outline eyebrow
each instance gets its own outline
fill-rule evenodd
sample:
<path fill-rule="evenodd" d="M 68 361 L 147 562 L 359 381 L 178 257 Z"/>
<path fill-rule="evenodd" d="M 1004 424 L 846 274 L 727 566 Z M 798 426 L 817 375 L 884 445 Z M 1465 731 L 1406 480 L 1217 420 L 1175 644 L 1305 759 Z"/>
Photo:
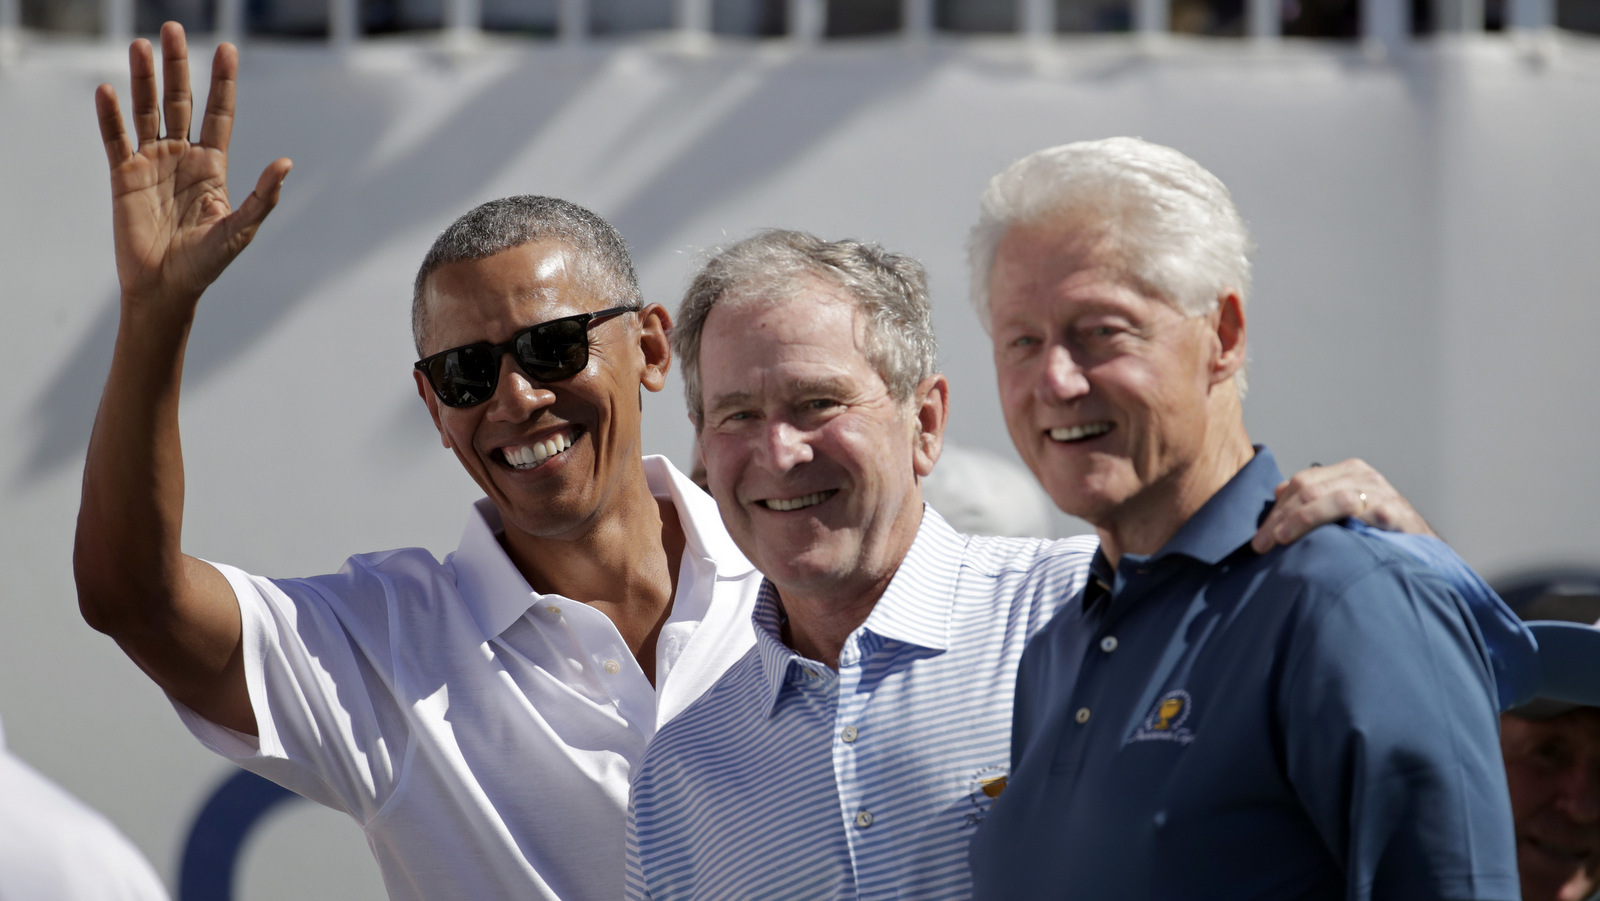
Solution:
<path fill-rule="evenodd" d="M 714 414 L 719 414 L 729 409 L 748 405 L 753 396 L 748 392 L 738 391 L 724 394 L 714 398 L 714 402 L 705 406 L 705 415 L 710 416 Z"/>
<path fill-rule="evenodd" d="M 849 393 L 849 385 L 846 380 L 835 378 L 822 378 L 818 379 L 804 379 L 788 383 L 784 387 L 785 395 L 790 398 L 814 395 L 843 396 Z M 753 402 L 755 395 L 748 391 L 733 391 L 718 396 L 705 406 L 705 415 L 709 416 L 749 405 Z"/>

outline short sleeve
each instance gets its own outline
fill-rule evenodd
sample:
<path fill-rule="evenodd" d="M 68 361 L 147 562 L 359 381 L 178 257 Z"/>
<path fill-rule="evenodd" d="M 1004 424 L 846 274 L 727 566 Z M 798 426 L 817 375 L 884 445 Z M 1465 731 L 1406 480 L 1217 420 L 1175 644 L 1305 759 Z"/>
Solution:
<path fill-rule="evenodd" d="M 1494 677 L 1462 599 L 1433 576 L 1395 562 L 1377 566 L 1335 592 L 1312 592 L 1294 638 L 1282 692 L 1277 701 L 1289 780 L 1336 858 L 1345 864 L 1349 899 L 1516 899 L 1519 892 L 1508 796 L 1499 750 Z"/>
<path fill-rule="evenodd" d="M 1493 664 L 1499 708 L 1505 710 L 1532 697 L 1540 681 L 1537 643 L 1521 620 L 1498 595 L 1448 544 L 1433 536 L 1392 532 L 1372 527 L 1352 518 L 1345 523 L 1353 531 L 1382 541 L 1402 551 L 1440 576 L 1465 602 L 1483 637 Z"/>
<path fill-rule="evenodd" d="M 327 577 L 346 590 L 366 591 L 372 598 L 329 598 L 327 588 L 314 579 L 273 581 L 224 565 L 212 564 L 227 578 L 241 607 L 243 660 L 251 705 L 257 720 L 258 738 L 215 724 L 174 700 L 179 716 L 195 737 L 210 750 L 296 793 L 366 822 L 381 808 L 394 787 L 407 742 L 405 719 L 396 709 L 392 694 L 384 688 L 390 669 L 386 630 L 369 623 L 351 622 L 351 610 L 381 610 L 386 604 L 379 581 Z"/>

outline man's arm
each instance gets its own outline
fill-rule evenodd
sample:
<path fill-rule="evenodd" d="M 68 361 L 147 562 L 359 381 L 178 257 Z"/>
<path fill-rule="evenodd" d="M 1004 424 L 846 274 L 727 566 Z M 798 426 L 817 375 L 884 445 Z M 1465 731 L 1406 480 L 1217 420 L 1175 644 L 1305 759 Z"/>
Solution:
<path fill-rule="evenodd" d="M 1345 870 L 1347 899 L 1511 899 L 1518 896 L 1511 814 L 1500 756 L 1493 678 L 1462 604 L 1439 580 L 1391 561 L 1308 603 L 1307 618 L 1296 631 L 1276 714 L 1282 724 L 1285 773 L 1307 811 Z"/>
<path fill-rule="evenodd" d="M 130 657 L 170 695 L 212 721 L 252 735 L 255 731 L 240 649 L 241 615 L 228 582 L 214 568 L 181 552 L 184 479 L 177 415 L 185 345 L 200 296 L 250 240 L 275 203 L 291 162 L 280 158 L 269 165 L 238 210 L 229 208 L 225 164 L 233 117 L 237 51 L 229 44 L 218 47 L 199 142 L 188 141 L 191 110 L 186 46 L 182 27 L 170 22 L 162 30 L 164 94 L 158 108 L 153 51 L 148 41 L 135 41 L 129 52 L 136 143 L 127 136 L 115 92 L 108 84 L 97 88 L 96 106 L 111 173 L 116 260 L 121 292 L 121 316 L 110 371 L 89 444 L 74 552 L 74 568 L 81 612 L 91 626 L 112 636 Z M 164 115 L 168 134 L 159 134 Z"/>

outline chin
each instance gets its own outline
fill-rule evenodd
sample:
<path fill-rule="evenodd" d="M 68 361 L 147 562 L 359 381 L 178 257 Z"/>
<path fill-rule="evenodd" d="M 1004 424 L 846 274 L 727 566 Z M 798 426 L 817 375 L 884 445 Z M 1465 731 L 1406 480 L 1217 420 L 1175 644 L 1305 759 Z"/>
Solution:
<path fill-rule="evenodd" d="M 808 591 L 823 590 L 839 582 L 842 574 L 848 571 L 849 567 L 842 564 L 831 555 L 806 554 L 804 547 L 790 552 L 768 556 L 766 565 L 757 566 L 781 588 L 796 591 Z"/>
<path fill-rule="evenodd" d="M 1095 486 L 1085 484 L 1082 480 L 1069 483 L 1047 482 L 1042 486 L 1057 508 L 1067 514 L 1084 520 L 1092 524 L 1099 525 L 1117 505 L 1118 501 Z"/>
<path fill-rule="evenodd" d="M 1075 467 L 1076 472 L 1057 469 L 1035 474 L 1047 494 L 1061 511 L 1093 523 L 1102 518 L 1134 493 L 1124 489 L 1118 472 L 1106 472 L 1103 468 L 1081 469 Z"/>

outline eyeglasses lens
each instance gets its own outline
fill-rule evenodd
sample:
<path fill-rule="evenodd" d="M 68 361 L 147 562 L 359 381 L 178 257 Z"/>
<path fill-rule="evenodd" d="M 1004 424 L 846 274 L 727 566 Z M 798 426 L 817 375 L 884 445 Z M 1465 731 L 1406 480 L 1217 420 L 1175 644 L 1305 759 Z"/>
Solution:
<path fill-rule="evenodd" d="M 616 307 L 608 310 L 558 319 L 528 328 L 516 334 L 509 345 L 474 344 L 450 350 L 418 362 L 442 402 L 453 407 L 472 406 L 488 400 L 494 393 L 497 385 L 502 353 L 509 350 L 527 375 L 541 382 L 556 382 L 570 377 L 585 369 L 589 355 L 589 329 L 592 324 L 635 309 L 631 307 Z"/>
<path fill-rule="evenodd" d="M 558 381 L 574 375 L 586 366 L 589 350 L 585 323 L 563 319 L 525 331 L 517 336 L 514 347 L 515 358 L 527 374 L 541 381 Z M 488 344 L 460 348 L 430 360 L 427 367 L 428 378 L 448 406 L 471 406 L 488 400 L 496 389 L 500 367 L 494 351 Z"/>
<path fill-rule="evenodd" d="M 497 366 L 491 350 L 486 346 L 468 346 L 430 360 L 427 373 L 430 381 L 449 406 L 469 406 L 486 400 L 493 394 L 497 380 Z"/>
<path fill-rule="evenodd" d="M 567 378 L 582 370 L 587 364 L 589 346 L 586 323 L 570 319 L 551 321 L 516 336 L 515 352 L 518 362 L 528 374 L 542 381 L 555 381 Z"/>

